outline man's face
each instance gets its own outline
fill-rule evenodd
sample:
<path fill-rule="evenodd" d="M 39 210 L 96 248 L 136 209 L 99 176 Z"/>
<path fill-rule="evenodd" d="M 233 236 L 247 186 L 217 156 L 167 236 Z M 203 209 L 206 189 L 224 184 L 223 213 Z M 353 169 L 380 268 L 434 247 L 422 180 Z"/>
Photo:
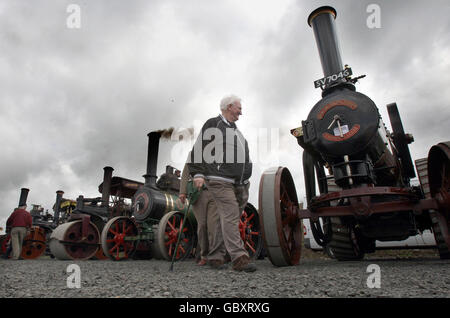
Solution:
<path fill-rule="evenodd" d="M 235 102 L 227 107 L 230 115 L 231 120 L 230 121 L 234 122 L 238 120 L 240 115 L 242 115 L 242 107 L 240 102 Z"/>

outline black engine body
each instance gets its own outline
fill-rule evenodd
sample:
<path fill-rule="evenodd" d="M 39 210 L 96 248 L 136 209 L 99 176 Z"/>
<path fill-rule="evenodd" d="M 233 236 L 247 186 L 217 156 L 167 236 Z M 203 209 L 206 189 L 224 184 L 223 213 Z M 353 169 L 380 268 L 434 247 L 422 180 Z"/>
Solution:
<path fill-rule="evenodd" d="M 322 79 L 315 81 L 315 87 L 322 87 L 322 98 L 312 108 L 306 120 L 302 121 L 302 127 L 291 131 L 301 147 L 305 149 L 303 160 L 308 206 L 315 197 L 316 185 L 314 180 L 316 175 L 320 192 L 324 193 L 346 189 L 355 189 L 354 195 L 357 196 L 358 188 L 387 187 L 410 187 L 410 177 L 414 177 L 414 172 L 402 167 L 412 167 L 403 127 L 397 135 L 401 138 L 394 139 L 397 134 L 388 132 L 375 103 L 367 96 L 356 91 L 354 83 L 362 76 L 353 79 L 351 70 L 347 65 L 343 66 L 336 34 L 334 21 L 336 17 L 336 11 L 330 7 L 321 7 L 311 13 L 307 23 L 313 28 L 324 75 Z M 400 213 L 393 211 L 382 215 L 341 217 L 339 221 L 322 220 L 328 224 L 323 231 L 317 221 L 312 228 L 317 242 L 324 246 L 329 242 L 331 237 L 340 235 L 336 229 L 342 225 L 348 226 L 349 232 L 356 235 L 361 251 L 373 250 L 375 240 L 402 240 L 417 233 L 417 224 L 412 213 Z M 374 202 L 387 202 L 397 200 L 396 196 L 379 196 L 365 199 Z M 358 204 L 355 200 L 364 200 L 349 197 L 334 203 L 336 205 L 347 206 Z M 391 125 L 401 120 L 391 115 L 390 105 L 398 112 L 395 104 L 389 104 L 388 109 Z M 408 151 L 408 156 L 402 154 L 399 150 L 400 146 Z M 324 173 L 324 168 L 328 169 L 328 175 Z M 335 239 L 332 244 L 339 245 Z M 329 184 L 337 189 L 332 190 Z"/>

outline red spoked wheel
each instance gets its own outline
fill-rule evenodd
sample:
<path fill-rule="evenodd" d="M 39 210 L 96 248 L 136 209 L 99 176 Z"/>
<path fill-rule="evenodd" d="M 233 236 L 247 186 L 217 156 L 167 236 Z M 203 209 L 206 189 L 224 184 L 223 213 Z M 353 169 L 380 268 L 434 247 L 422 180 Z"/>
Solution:
<path fill-rule="evenodd" d="M 272 263 L 276 266 L 286 266 L 297 265 L 300 259 L 301 253 L 302 233 L 303 229 L 301 220 L 296 216 L 296 210 L 298 203 L 295 187 L 292 177 L 288 169 L 283 167 L 279 167 L 270 169 L 264 172 L 260 180 L 259 193 L 259 207 L 260 219 L 264 242 L 267 254 Z"/>
<path fill-rule="evenodd" d="M 24 259 L 35 259 L 41 256 L 45 252 L 46 248 L 46 233 L 44 228 L 37 226 L 33 226 L 28 233 L 24 239 L 22 247 L 21 257 Z"/>
<path fill-rule="evenodd" d="M 260 229 L 260 222 L 258 213 L 256 209 L 248 202 L 245 208 L 241 215 L 239 226 L 240 235 L 246 249 L 249 254 L 250 258 L 258 258 L 262 248 L 263 243 L 262 240 L 262 235 Z"/>
<path fill-rule="evenodd" d="M 158 246 L 160 256 L 164 259 L 171 261 L 175 253 L 175 261 L 183 260 L 190 254 L 193 248 L 196 234 L 193 226 L 189 220 L 183 225 L 185 221 L 183 212 L 173 211 L 164 215 L 161 219 L 159 223 L 156 238 L 156 242 L 153 242 Z M 181 232 L 180 242 L 177 249 L 176 247 L 180 232 Z"/>
<path fill-rule="evenodd" d="M 433 231 L 440 256 L 441 259 L 450 259 L 450 142 L 442 142 L 432 147 L 429 152 L 428 159 L 428 169 L 429 185 L 431 197 L 437 201 L 438 205 L 438 210 L 431 210 L 430 215 L 433 227 Z"/>
<path fill-rule="evenodd" d="M 106 256 L 116 261 L 130 258 L 133 254 L 136 248 L 136 238 L 138 235 L 138 229 L 135 223 L 128 217 L 120 216 L 113 218 L 107 222 L 102 231 L 101 239 L 103 252 Z"/>
<path fill-rule="evenodd" d="M 1 236 L 0 237 L 0 255 L 5 255 L 7 251 L 8 245 L 10 241 L 11 237 L 9 234 L 5 234 Z"/>

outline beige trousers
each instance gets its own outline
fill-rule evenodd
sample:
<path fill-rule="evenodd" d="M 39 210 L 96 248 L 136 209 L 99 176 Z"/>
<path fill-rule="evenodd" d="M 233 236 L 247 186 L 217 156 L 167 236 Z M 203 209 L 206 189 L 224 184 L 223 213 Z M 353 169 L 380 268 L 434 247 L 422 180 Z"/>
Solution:
<path fill-rule="evenodd" d="M 214 235 L 210 245 L 210 250 L 208 256 L 208 260 L 223 260 L 227 252 L 230 256 L 232 261 L 243 255 L 248 255 L 240 236 L 239 225 L 241 214 L 247 204 L 248 198 L 249 183 L 246 185 L 236 185 L 226 182 L 214 180 L 207 181 L 207 186 L 216 204 L 217 209 L 217 213 L 219 217 L 213 229 Z"/>
<path fill-rule="evenodd" d="M 21 254 L 23 241 L 26 235 L 27 231 L 26 227 L 13 227 L 11 231 L 11 235 L 12 253 L 13 253 L 12 258 L 16 260 L 19 259 L 19 258 Z"/>
<path fill-rule="evenodd" d="M 213 227 L 216 223 L 218 219 L 215 202 L 210 193 L 208 189 L 204 189 L 197 200 L 193 205 L 193 210 L 195 217 L 197 221 L 197 228 L 198 246 L 200 250 L 200 256 L 203 258 L 207 258 L 210 243 L 213 239 Z"/>

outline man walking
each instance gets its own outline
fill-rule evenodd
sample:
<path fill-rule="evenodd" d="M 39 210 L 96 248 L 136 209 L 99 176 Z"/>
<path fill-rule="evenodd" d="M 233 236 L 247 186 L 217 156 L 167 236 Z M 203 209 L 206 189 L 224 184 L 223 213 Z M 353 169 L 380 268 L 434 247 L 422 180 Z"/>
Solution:
<path fill-rule="evenodd" d="M 32 225 L 32 218 L 30 213 L 26 209 L 27 205 L 25 204 L 15 209 L 8 219 L 6 224 L 7 228 L 11 228 L 11 240 L 13 256 L 12 257 L 13 260 L 18 260 L 21 254 L 23 241 L 28 231 Z"/>
<path fill-rule="evenodd" d="M 225 261 L 225 256 L 227 252 L 231 258 L 234 270 L 250 272 L 255 271 L 256 267 L 251 262 L 240 235 L 239 228 L 240 215 L 248 200 L 249 181 L 252 171 L 252 164 L 249 157 L 248 143 L 238 129 L 235 123 L 242 114 L 241 98 L 231 95 L 223 98 L 220 104 L 221 114 L 206 121 L 198 138 L 193 148 L 188 166 L 194 182 L 194 186 L 201 188 L 205 183 L 216 204 L 216 210 L 219 217 L 214 228 L 214 237 L 210 245 L 208 260 L 211 267 L 222 268 Z"/>

